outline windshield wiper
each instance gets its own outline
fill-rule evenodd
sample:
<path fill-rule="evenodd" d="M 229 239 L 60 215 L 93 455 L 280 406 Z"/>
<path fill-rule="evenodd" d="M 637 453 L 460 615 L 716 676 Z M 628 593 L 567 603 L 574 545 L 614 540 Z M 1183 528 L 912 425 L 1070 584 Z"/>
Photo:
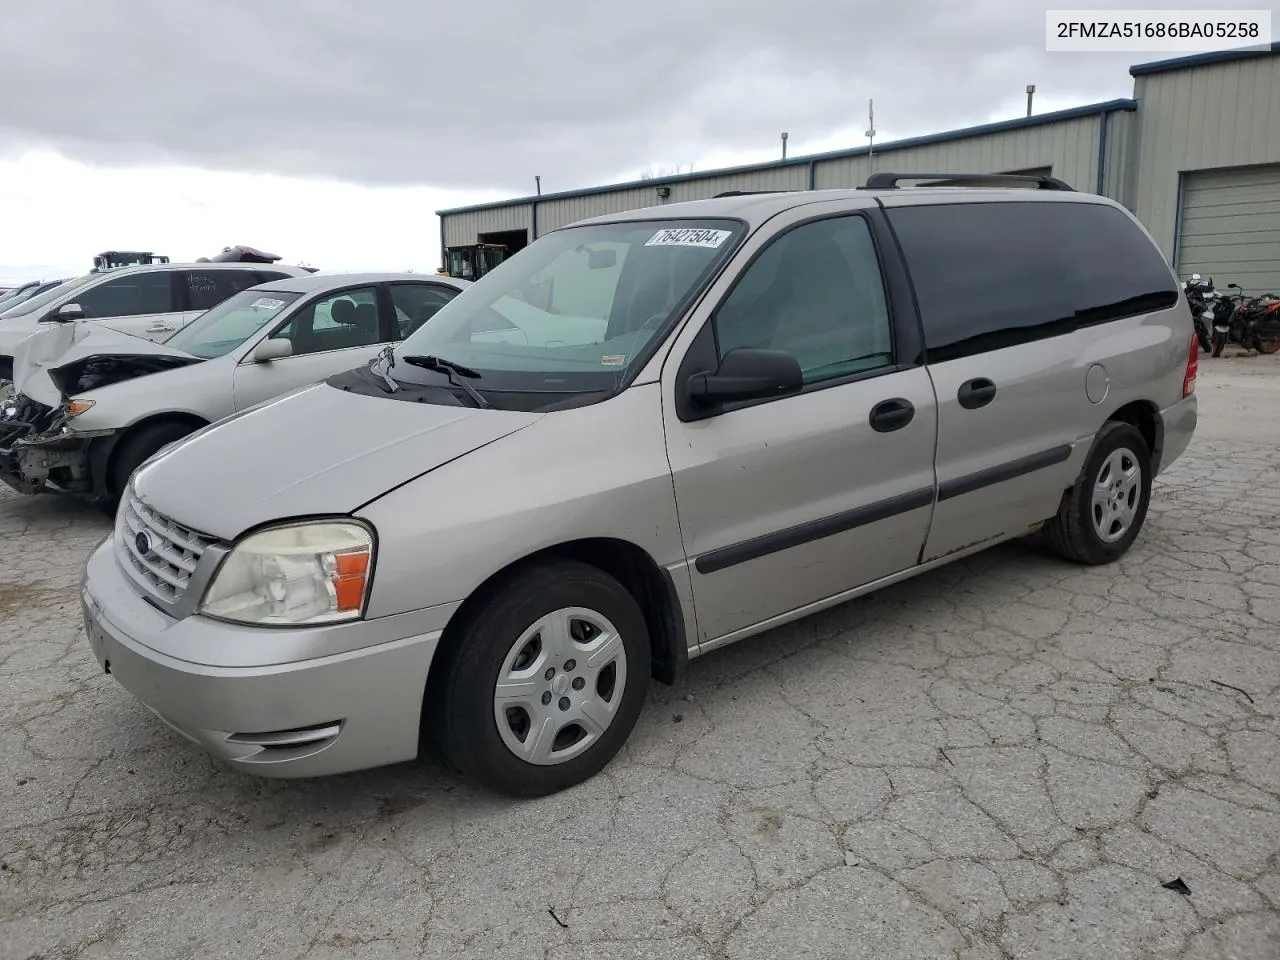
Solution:
<path fill-rule="evenodd" d="M 474 402 L 478 408 L 490 408 L 491 404 L 472 386 L 463 379 L 458 378 L 480 379 L 482 374 L 463 365 L 432 355 L 409 355 L 401 358 L 408 364 L 445 374 L 451 383 L 464 391 Z"/>

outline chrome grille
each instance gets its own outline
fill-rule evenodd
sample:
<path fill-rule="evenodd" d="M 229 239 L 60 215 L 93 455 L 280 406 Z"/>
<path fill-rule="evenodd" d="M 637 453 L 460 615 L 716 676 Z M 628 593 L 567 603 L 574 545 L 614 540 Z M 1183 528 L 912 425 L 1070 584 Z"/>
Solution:
<path fill-rule="evenodd" d="M 143 504 L 130 489 L 120 503 L 116 523 L 116 551 L 125 568 L 144 589 L 157 599 L 167 604 L 176 603 L 184 594 L 201 556 L 213 540 L 167 518 Z M 149 541 L 150 552 L 142 550 L 142 540 Z"/>

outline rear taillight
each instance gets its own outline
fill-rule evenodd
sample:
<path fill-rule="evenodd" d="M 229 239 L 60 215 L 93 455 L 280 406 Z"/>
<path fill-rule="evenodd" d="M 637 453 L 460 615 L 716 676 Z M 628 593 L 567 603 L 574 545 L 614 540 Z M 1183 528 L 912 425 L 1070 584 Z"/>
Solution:
<path fill-rule="evenodd" d="M 1189 355 L 1185 369 L 1182 391 L 1182 397 L 1185 398 L 1192 395 L 1195 390 L 1198 368 L 1199 343 L 1194 333 L 1190 339 Z"/>

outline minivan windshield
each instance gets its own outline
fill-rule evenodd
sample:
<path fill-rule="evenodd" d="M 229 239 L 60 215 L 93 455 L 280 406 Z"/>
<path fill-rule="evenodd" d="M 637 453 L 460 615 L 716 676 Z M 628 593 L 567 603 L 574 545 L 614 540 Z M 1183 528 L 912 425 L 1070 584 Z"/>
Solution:
<path fill-rule="evenodd" d="M 405 358 L 435 357 L 478 373 L 469 383 L 478 390 L 530 394 L 529 405 L 538 406 L 537 394 L 571 394 L 614 391 L 662 339 L 674 318 L 736 247 L 746 227 L 737 220 L 668 220 L 618 222 L 567 228 L 543 236 L 467 288 L 396 348 L 390 373 L 398 380 L 418 383 L 437 382 L 440 376 Z"/>
<path fill-rule="evenodd" d="M 64 281 L 40 294 L 32 297 L 9 308 L 0 310 L 0 319 L 5 319 L 32 314 L 40 311 L 68 293 L 80 288 L 92 281 L 101 279 L 103 275 L 90 273 Z"/>
<path fill-rule="evenodd" d="M 272 321 L 301 296 L 299 293 L 251 288 L 242 291 L 206 311 L 165 341 L 165 345 L 205 359 L 221 357 L 234 350 Z"/>

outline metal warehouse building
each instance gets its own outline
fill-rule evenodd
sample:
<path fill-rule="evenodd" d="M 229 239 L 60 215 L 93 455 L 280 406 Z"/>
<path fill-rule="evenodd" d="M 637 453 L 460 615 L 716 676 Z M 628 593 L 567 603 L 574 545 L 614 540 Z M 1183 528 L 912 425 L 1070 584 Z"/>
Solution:
<path fill-rule="evenodd" d="M 752 165 L 544 195 L 440 211 L 442 248 L 493 242 L 517 250 L 540 235 L 580 219 L 637 208 L 710 197 L 729 190 L 807 190 L 861 186 L 872 171 L 1052 174 L 1077 188 L 1105 195 L 1124 204 L 1146 225 L 1182 278 L 1194 272 L 1214 276 L 1219 286 L 1235 281 L 1249 293 L 1280 292 L 1280 42 L 1265 50 L 1219 52 L 1132 66 L 1133 99 L 1123 99 L 878 145 Z"/>

